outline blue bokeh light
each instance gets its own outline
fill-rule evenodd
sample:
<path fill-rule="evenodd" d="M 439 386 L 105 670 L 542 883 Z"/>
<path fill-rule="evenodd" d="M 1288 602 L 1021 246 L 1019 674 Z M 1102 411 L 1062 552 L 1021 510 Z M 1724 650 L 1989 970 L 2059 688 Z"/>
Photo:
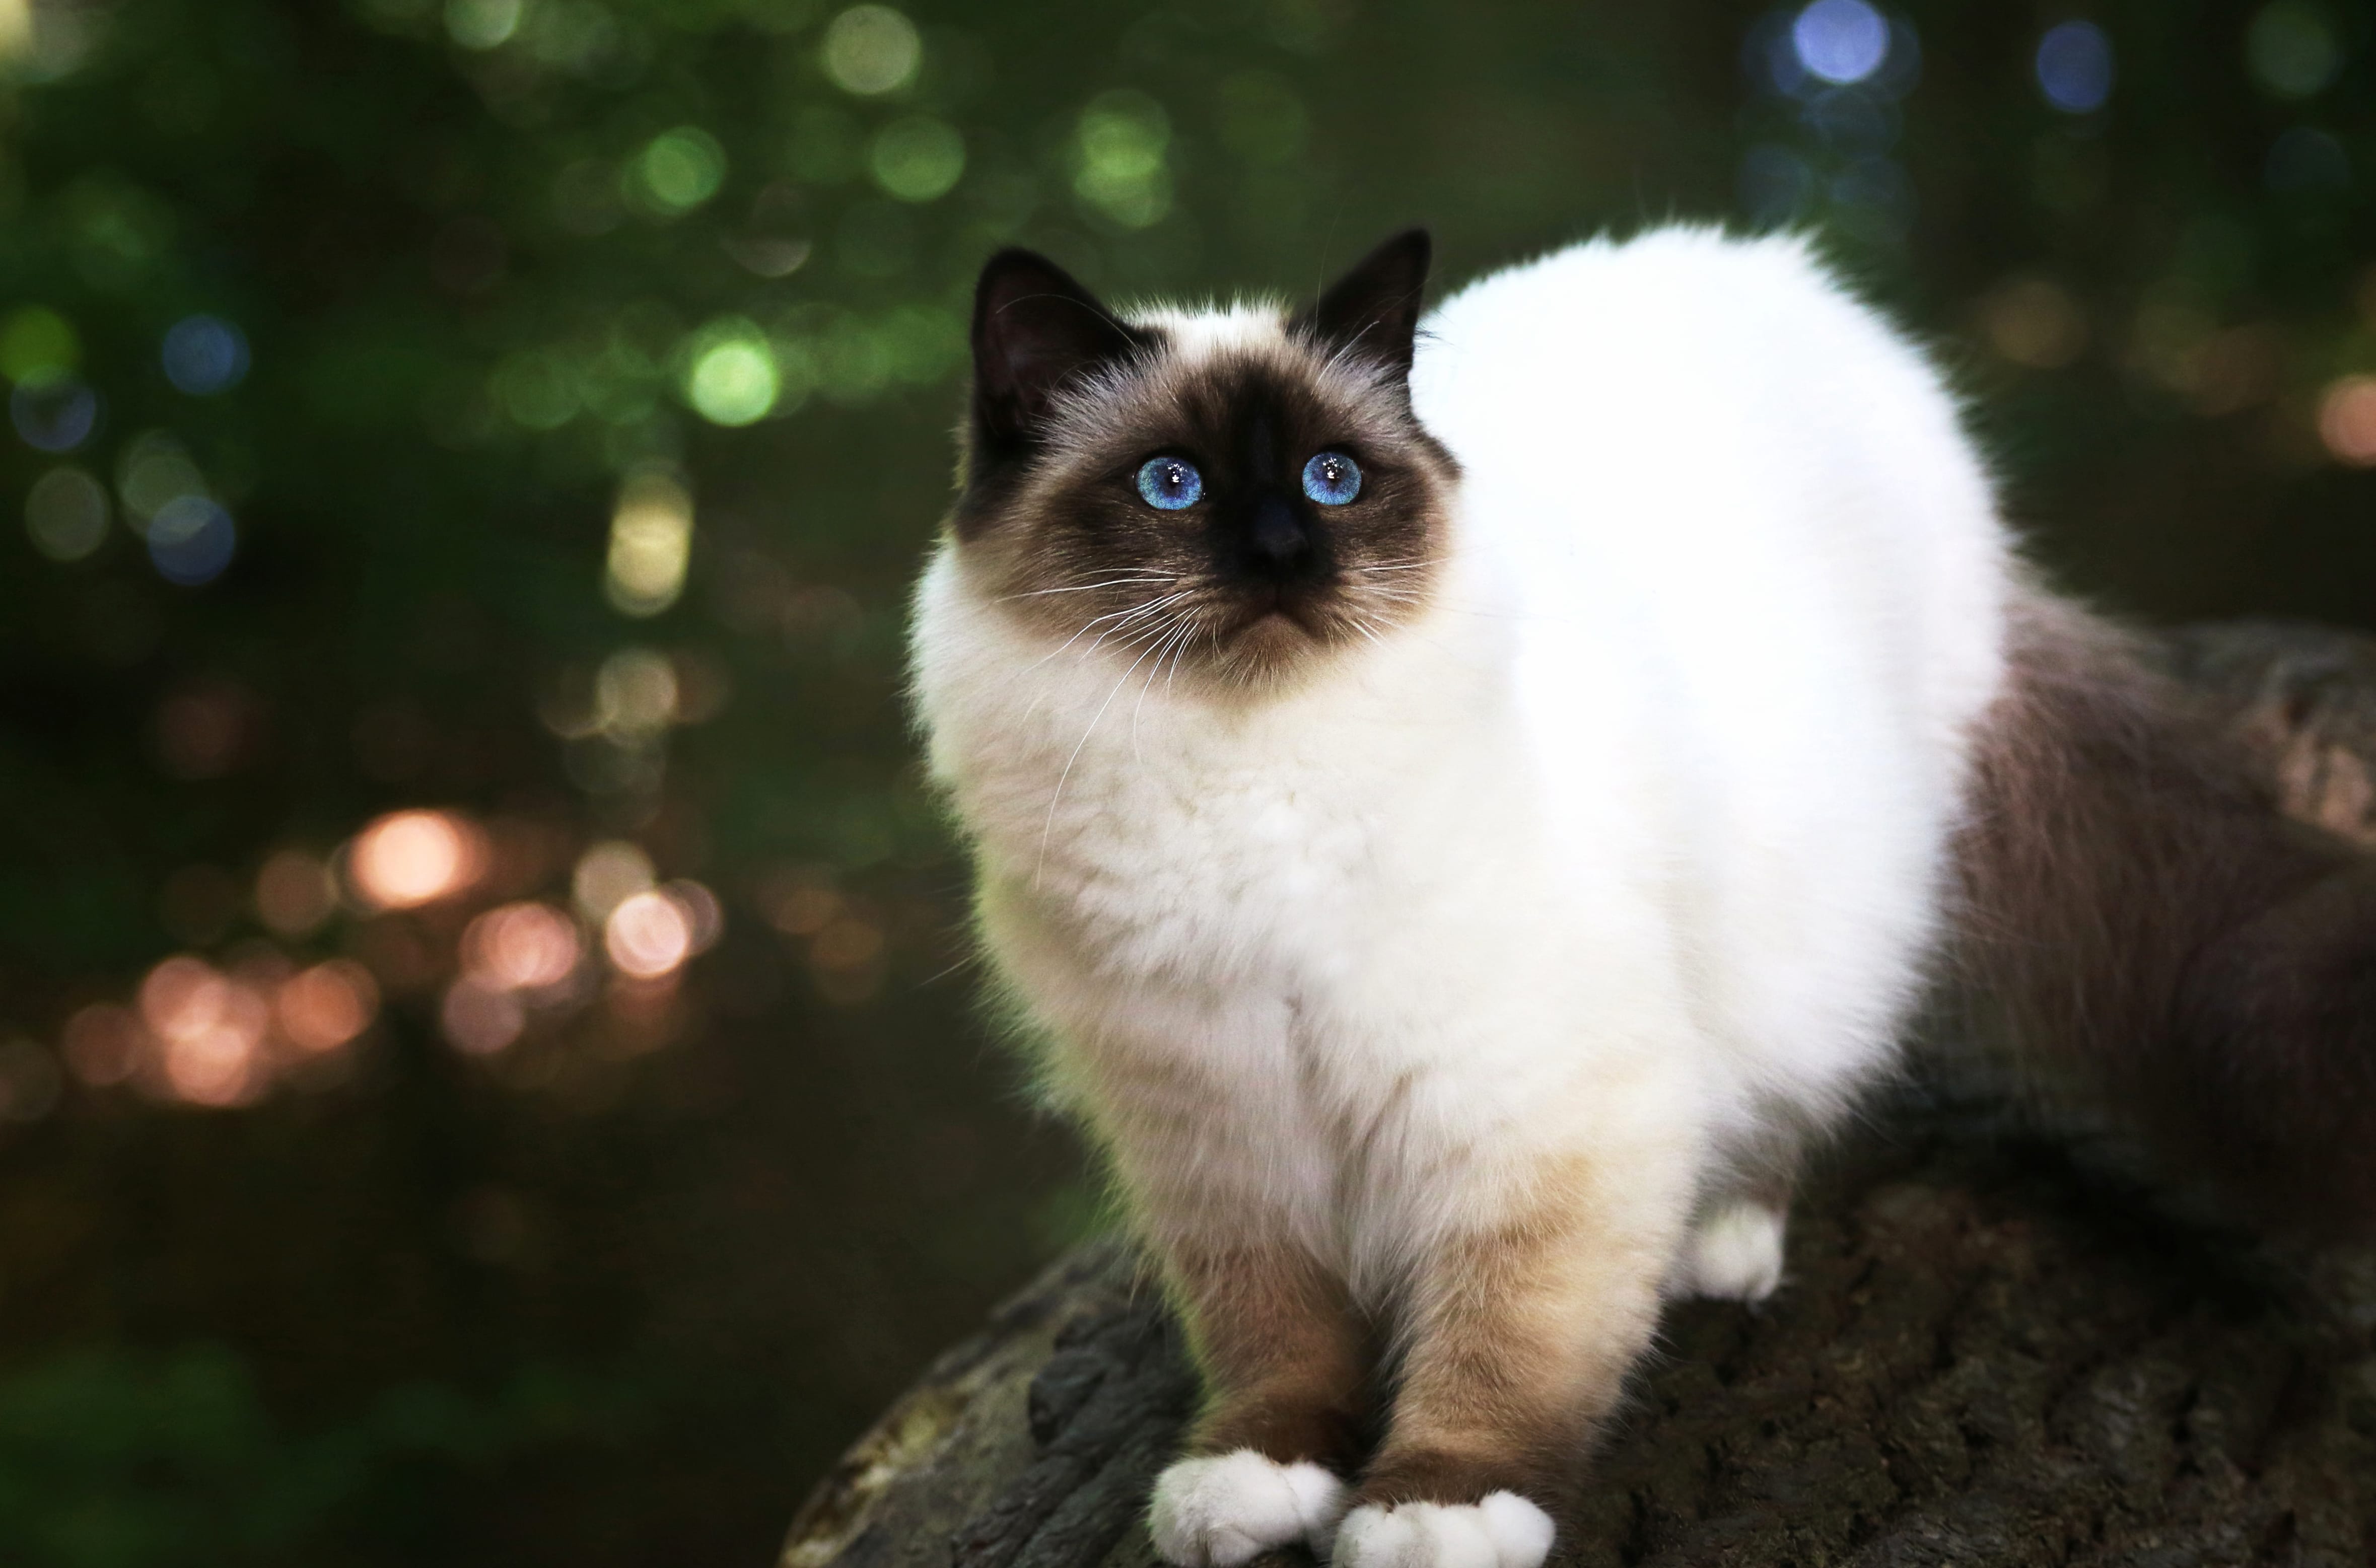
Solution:
<path fill-rule="evenodd" d="M 52 377 L 19 384 L 9 397 L 10 420 L 20 437 L 28 444 L 47 453 L 71 452 L 89 439 L 97 426 L 101 410 L 99 395 L 85 384 L 68 377 Z"/>
<path fill-rule="evenodd" d="M 219 316 L 200 313 L 177 321 L 164 335 L 160 357 L 165 373 L 175 388 L 194 396 L 211 396 L 229 390 L 244 379 L 251 362 L 245 337 L 235 325 Z"/>
<path fill-rule="evenodd" d="M 1788 10 L 1763 14 L 1744 34 L 1741 60 L 1745 73 L 1757 89 L 1800 101 L 1847 92 L 1891 103 L 1905 97 L 1916 87 L 1921 73 L 1921 48 L 1913 28 L 1902 18 L 1883 18 L 1886 34 L 1878 64 L 1852 83 L 1838 83 L 1812 73 L 1802 59 L 1797 28 L 1803 13 Z M 1859 65 L 1864 62 L 1852 58 L 1834 64 Z M 1869 51 L 1872 42 L 1868 35 L 1862 47 Z"/>
<path fill-rule="evenodd" d="M 2091 21 L 2074 20 L 2053 27 L 2041 38 L 2035 58 L 2035 74 L 2043 95 L 2056 109 L 2076 115 L 2099 109 L 2109 96 L 2114 74 L 2111 42 L 2102 30 Z"/>
<path fill-rule="evenodd" d="M 1789 35 L 1798 62 L 1810 75 L 1836 86 L 1863 81 L 1879 70 L 1889 53 L 1891 30 L 1887 21 L 1867 0 L 1814 0 L 1797 15 Z"/>
<path fill-rule="evenodd" d="M 212 581 L 227 568 L 236 550 L 236 530 L 230 514 L 212 499 L 200 495 L 184 495 L 168 502 L 149 521 L 147 530 L 148 550 L 157 571 L 170 582 L 193 588 Z"/>

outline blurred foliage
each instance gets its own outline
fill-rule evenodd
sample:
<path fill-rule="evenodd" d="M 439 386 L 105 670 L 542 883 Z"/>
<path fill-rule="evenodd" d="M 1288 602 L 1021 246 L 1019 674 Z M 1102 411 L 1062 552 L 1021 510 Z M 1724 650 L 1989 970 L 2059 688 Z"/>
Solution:
<path fill-rule="evenodd" d="M 807 1481 L 894 1385 L 1087 1212 L 1062 1145 L 1029 1130 L 967 1008 L 958 867 L 914 767 L 898 703 L 902 594 L 945 495 L 971 272 L 995 244 L 1031 244 L 1115 295 L 1308 290 L 1393 225 L 1431 221 L 1450 279 L 1581 233 L 1675 216 L 1809 225 L 1955 368 L 2044 559 L 2085 590 L 2159 617 L 2276 612 L 2374 624 L 2376 14 L 2342 4 L 1814 5 L 1246 0 L 1192 6 L 892 6 L 786 0 L 0 0 L 0 1558 L 51 1564 L 755 1562 Z M 360 1037 L 269 1078 L 113 1070 L 106 1031 L 159 1017 L 154 966 L 178 952 L 211 1008 L 364 970 L 386 1005 Z M 381 814 L 431 806 L 476 835 L 493 870 L 410 908 L 359 898 L 357 834 Z M 726 911 L 715 951 L 643 984 L 588 879 L 590 849 Z M 471 990 L 469 918 L 498 899 L 541 902 L 585 947 L 551 997 Z M 302 911 L 325 863 L 343 868 L 345 903 Z"/>
<path fill-rule="evenodd" d="M 304 1439 L 279 1431 L 242 1360 L 219 1347 L 147 1358 L 89 1351 L 60 1358 L 0 1384 L 0 1550 L 9 1562 L 116 1565 L 288 1561 L 332 1520 L 360 1518 L 384 1529 L 383 1538 L 434 1549 L 436 1527 L 462 1522 L 440 1517 L 432 1479 L 440 1469 L 483 1470 L 513 1452 L 543 1444 L 614 1443 L 633 1431 L 633 1410 L 620 1408 L 615 1392 L 583 1389 L 545 1369 L 518 1371 L 493 1399 L 482 1402 L 437 1384 L 410 1384 L 384 1391 L 355 1423 Z"/>

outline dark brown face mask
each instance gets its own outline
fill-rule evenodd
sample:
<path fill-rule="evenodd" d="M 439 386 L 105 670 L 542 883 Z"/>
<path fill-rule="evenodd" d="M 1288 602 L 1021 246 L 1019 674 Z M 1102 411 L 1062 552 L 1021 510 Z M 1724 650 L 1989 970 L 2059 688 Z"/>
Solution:
<path fill-rule="evenodd" d="M 1002 599 L 1052 634 L 1139 656 L 1158 650 L 1174 666 L 1241 683 L 1277 677 L 1321 650 L 1379 633 L 1425 604 L 1456 467 L 1411 414 L 1408 381 L 1430 245 L 1423 231 L 1389 239 L 1307 309 L 1207 337 L 1175 320 L 1123 321 L 1046 257 L 1013 249 L 991 257 L 978 286 L 972 331 L 974 382 L 964 437 L 964 482 L 952 526 Z"/>

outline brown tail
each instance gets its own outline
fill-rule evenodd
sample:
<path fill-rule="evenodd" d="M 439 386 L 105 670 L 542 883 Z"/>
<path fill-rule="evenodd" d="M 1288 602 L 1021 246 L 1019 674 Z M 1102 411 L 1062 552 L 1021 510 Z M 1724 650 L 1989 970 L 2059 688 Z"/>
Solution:
<path fill-rule="evenodd" d="M 2158 1172 L 2186 1187 L 2205 1179 L 2268 1221 L 2288 1228 L 2376 1233 L 2376 861 L 2343 838 L 2285 815 L 2274 775 L 2213 701 L 2157 670 L 2144 646 L 2075 609 L 2040 597 L 2022 612 L 2008 690 L 1990 715 L 1978 758 L 1971 814 L 1957 844 L 1962 910 L 1959 976 L 1978 1037 L 2007 1051 L 2030 1094 L 2060 1111 L 2089 1110 L 2116 1128 L 2141 1134 Z"/>

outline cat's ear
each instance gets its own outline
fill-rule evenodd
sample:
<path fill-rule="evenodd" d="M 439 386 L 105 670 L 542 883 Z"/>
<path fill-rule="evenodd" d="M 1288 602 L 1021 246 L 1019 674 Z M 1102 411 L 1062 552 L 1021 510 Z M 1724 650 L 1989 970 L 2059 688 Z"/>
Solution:
<path fill-rule="evenodd" d="M 1290 324 L 1291 330 L 1311 335 L 1331 350 L 1368 359 L 1404 377 L 1412 364 L 1418 321 L 1432 254 L 1432 241 L 1426 229 L 1414 228 L 1391 236 L 1358 263 Z"/>
<path fill-rule="evenodd" d="M 971 333 L 974 365 L 974 410 L 978 432 L 996 445 L 1005 447 L 1027 442 L 1048 414 L 1056 394 L 1063 386 L 1098 366 L 1134 351 L 1146 342 L 1146 335 L 1119 321 L 1087 290 L 1054 263 L 1031 251 L 1009 248 L 990 257 L 978 280 Z"/>

